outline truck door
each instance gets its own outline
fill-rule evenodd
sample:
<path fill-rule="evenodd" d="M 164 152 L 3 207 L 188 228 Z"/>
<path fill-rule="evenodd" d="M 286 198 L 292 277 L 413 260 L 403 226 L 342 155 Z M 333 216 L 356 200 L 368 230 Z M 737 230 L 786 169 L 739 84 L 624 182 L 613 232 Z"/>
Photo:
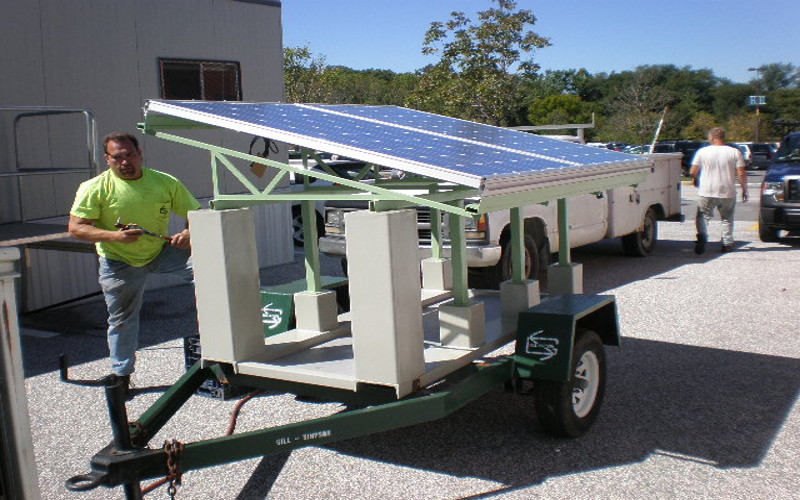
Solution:
<path fill-rule="evenodd" d="M 569 215 L 571 246 L 576 247 L 602 240 L 605 236 L 607 224 L 607 197 L 604 193 L 580 195 L 569 199 Z"/>

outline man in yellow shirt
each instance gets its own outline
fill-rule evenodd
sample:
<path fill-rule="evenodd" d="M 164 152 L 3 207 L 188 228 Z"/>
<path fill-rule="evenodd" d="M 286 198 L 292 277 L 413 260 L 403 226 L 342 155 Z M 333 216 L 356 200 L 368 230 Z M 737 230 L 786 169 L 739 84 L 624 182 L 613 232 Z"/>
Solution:
<path fill-rule="evenodd" d="M 118 132 L 107 135 L 104 140 L 105 156 L 109 169 L 101 174 L 81 184 L 70 212 L 69 233 L 76 238 L 95 243 L 99 259 L 99 283 L 104 294 L 108 312 L 108 339 L 113 377 L 121 378 L 127 391 L 134 368 L 138 344 L 139 318 L 146 278 L 151 273 L 173 273 L 190 283 L 194 279 L 190 257 L 190 233 L 188 228 L 171 236 L 158 236 L 167 234 L 171 212 L 186 218 L 188 211 L 198 209 L 200 205 L 183 184 L 171 175 L 143 167 L 143 157 L 136 137 L 130 134 Z M 120 220 L 148 231 L 136 228 L 119 228 L 115 226 Z"/>

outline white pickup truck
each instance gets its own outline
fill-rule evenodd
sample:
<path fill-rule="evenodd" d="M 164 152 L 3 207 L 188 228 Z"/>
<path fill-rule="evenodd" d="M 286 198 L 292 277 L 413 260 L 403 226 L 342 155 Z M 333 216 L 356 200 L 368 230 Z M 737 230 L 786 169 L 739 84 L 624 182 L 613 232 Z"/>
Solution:
<path fill-rule="evenodd" d="M 631 256 L 645 256 L 652 253 L 658 237 L 657 220 L 682 220 L 681 207 L 681 153 L 657 153 L 648 156 L 655 162 L 646 180 L 637 186 L 618 188 L 568 199 L 570 242 L 572 248 L 611 238 L 621 238 L 624 251 Z M 511 277 L 511 250 L 509 246 L 510 224 L 508 211 L 498 211 L 486 214 L 478 219 L 468 221 L 466 231 L 470 286 L 481 288 L 498 288 L 500 283 Z M 526 275 L 534 280 L 550 263 L 551 249 L 557 249 L 559 242 L 556 202 L 546 204 L 534 204 L 524 207 L 526 260 Z M 367 208 L 362 203 L 331 201 L 325 205 L 325 234 L 320 240 L 320 252 L 345 259 L 344 214 L 349 211 Z M 430 257 L 430 213 L 424 208 L 418 208 L 420 258 Z M 445 218 L 444 237 L 447 243 L 447 218 Z"/>

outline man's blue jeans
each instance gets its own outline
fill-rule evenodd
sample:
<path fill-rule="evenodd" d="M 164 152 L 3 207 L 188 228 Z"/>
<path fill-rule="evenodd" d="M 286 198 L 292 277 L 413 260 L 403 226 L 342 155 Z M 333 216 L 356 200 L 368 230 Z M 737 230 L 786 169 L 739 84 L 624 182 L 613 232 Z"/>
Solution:
<path fill-rule="evenodd" d="M 107 333 L 113 374 L 128 375 L 133 373 L 138 345 L 139 319 L 146 279 L 150 273 L 173 273 L 188 282 L 193 282 L 193 272 L 189 250 L 178 249 L 166 243 L 160 254 L 147 265 L 140 267 L 132 266 L 120 261 L 99 257 L 99 283 L 104 294 L 109 316 Z"/>

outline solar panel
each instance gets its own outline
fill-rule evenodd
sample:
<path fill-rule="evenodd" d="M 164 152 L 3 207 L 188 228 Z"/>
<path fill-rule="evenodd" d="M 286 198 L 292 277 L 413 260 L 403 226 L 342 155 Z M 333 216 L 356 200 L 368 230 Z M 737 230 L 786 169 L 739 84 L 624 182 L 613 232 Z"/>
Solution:
<path fill-rule="evenodd" d="M 609 150 L 585 146 L 534 134 L 472 122 L 395 106 L 329 105 L 313 105 L 317 108 L 349 114 L 382 123 L 408 127 L 422 131 L 450 136 L 470 141 L 505 147 L 549 157 L 584 164 L 631 161 L 630 155 Z"/>
<path fill-rule="evenodd" d="M 311 149 L 315 149 L 471 187 L 484 188 L 487 182 L 532 175 L 560 176 L 566 173 L 589 168 L 604 170 L 649 165 L 649 161 L 630 155 L 570 143 L 517 131 L 470 122 L 394 106 L 325 105 L 232 102 L 179 101 L 149 101 L 145 112 L 157 112 L 264 137 Z"/>

